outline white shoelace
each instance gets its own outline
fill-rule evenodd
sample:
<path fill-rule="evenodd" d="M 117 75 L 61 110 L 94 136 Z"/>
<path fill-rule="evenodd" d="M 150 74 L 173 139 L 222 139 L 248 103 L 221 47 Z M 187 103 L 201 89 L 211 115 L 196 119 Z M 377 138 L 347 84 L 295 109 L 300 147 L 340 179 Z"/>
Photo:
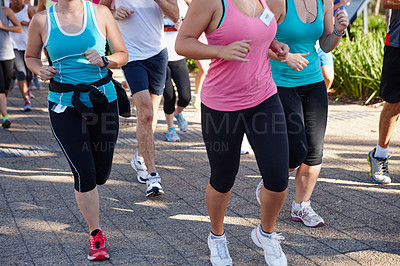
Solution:
<path fill-rule="evenodd" d="M 215 241 L 216 246 L 218 254 L 221 259 L 229 259 L 230 257 L 229 252 L 227 247 L 228 241 L 227 241 L 224 239 L 217 239 L 212 241 Z"/>
<path fill-rule="evenodd" d="M 275 256 L 279 258 L 280 256 L 281 258 L 282 251 L 280 243 L 285 239 L 281 234 L 282 233 L 276 233 L 274 232 L 271 237 L 271 239 L 273 243 L 273 248 Z"/>

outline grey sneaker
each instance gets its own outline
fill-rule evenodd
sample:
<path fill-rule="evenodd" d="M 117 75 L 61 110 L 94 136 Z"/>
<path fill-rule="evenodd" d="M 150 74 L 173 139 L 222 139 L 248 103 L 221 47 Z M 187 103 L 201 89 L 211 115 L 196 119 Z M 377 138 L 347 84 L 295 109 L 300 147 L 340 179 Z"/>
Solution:
<path fill-rule="evenodd" d="M 186 132 L 188 129 L 188 123 L 183 116 L 181 112 L 180 114 L 176 115 L 174 113 L 174 116 L 177 120 L 179 129 L 181 130 L 179 131 Z"/>
<path fill-rule="evenodd" d="M 138 152 L 136 152 L 133 159 L 131 161 L 131 165 L 133 169 L 137 172 L 137 179 L 139 183 L 146 184 L 146 182 L 148 179 L 148 175 L 147 168 L 145 164 L 144 160 L 142 157 L 138 156 Z"/>
<path fill-rule="evenodd" d="M 374 157 L 376 148 L 375 150 L 375 147 L 373 150 L 368 153 L 368 160 L 370 167 L 370 177 L 373 182 L 379 184 L 387 184 L 391 183 L 391 180 L 388 168 L 388 159 L 386 158 L 376 158 Z"/>
<path fill-rule="evenodd" d="M 147 179 L 148 179 L 146 183 L 147 185 L 146 193 L 146 197 L 152 196 L 156 196 L 164 194 L 163 187 L 162 189 L 161 183 L 161 179 L 158 173 L 153 173 L 149 174 Z"/>
<path fill-rule="evenodd" d="M 302 202 L 300 204 L 300 208 L 296 208 L 295 201 L 293 201 L 292 204 L 291 215 L 291 219 L 294 221 L 299 221 L 303 222 L 305 226 L 312 227 L 318 227 L 324 225 L 324 221 L 322 217 L 317 214 L 312 208 L 310 204 L 310 201 Z"/>
<path fill-rule="evenodd" d="M 267 265 L 278 266 L 287 266 L 287 261 L 286 257 L 281 248 L 280 242 L 285 239 L 282 235 L 275 232 L 272 233 L 270 237 L 262 235 L 261 230 L 261 225 L 252 230 L 251 235 L 252 240 L 256 245 L 264 250 L 264 255 Z"/>
<path fill-rule="evenodd" d="M 227 242 L 225 234 L 224 234 L 222 238 L 214 239 L 211 238 L 211 232 L 208 238 L 208 246 L 210 250 L 211 254 L 210 257 L 210 261 L 213 266 L 231 266 L 232 264 L 232 260 L 230 256 L 229 251 L 227 246 L 228 242 Z"/>

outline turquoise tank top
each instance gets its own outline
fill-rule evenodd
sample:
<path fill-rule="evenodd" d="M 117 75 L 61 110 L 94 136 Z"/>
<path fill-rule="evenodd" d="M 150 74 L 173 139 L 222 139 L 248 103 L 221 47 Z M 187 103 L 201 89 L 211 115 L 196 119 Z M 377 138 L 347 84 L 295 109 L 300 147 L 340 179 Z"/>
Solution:
<path fill-rule="evenodd" d="M 58 82 L 76 85 L 79 84 L 90 84 L 107 76 L 108 72 L 107 68 L 101 68 L 96 65 L 92 65 L 85 57 L 79 54 L 93 49 L 97 50 L 101 57 L 105 55 L 106 39 L 98 27 L 94 8 L 92 2 L 83 1 L 84 5 L 84 20 L 82 29 L 77 33 L 70 34 L 65 32 L 60 25 L 55 8 L 57 4 L 50 7 L 47 12 L 48 22 L 48 35 L 47 40 L 44 45 L 53 64 L 57 69 L 59 73 L 55 75 L 53 79 Z M 72 107 L 71 99 L 73 92 L 59 93 L 49 91 L 48 100 L 55 103 Z M 109 102 L 111 102 L 117 99 L 115 88 L 111 81 L 108 83 L 98 88 L 104 92 Z M 89 96 L 89 92 L 80 93 L 80 100 L 87 106 L 92 107 Z"/>
<path fill-rule="evenodd" d="M 320 61 L 315 48 L 316 41 L 321 37 L 324 29 L 324 12 L 322 0 L 317 0 L 317 18 L 311 23 L 304 23 L 298 16 L 294 0 L 287 0 L 287 13 L 283 22 L 278 26 L 277 30 L 276 39 L 281 42 L 286 43 L 290 49 L 290 53 L 311 53 L 306 58 L 309 62 L 308 66 L 298 72 L 291 68 L 288 64 L 278 61 L 270 59 L 271 69 L 273 78 L 277 86 L 284 87 L 296 87 L 316 83 L 324 80 L 320 68 Z"/>

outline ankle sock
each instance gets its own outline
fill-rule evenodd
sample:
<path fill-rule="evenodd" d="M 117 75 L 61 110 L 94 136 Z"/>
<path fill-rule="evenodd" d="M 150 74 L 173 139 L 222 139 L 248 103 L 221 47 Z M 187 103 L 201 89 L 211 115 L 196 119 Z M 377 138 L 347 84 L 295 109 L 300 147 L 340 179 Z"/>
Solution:
<path fill-rule="evenodd" d="M 221 235 L 216 235 L 211 232 L 210 233 L 211 239 L 215 240 L 216 239 L 221 239 L 225 237 L 225 233 Z"/>
<path fill-rule="evenodd" d="M 268 233 L 263 231 L 261 226 L 260 224 L 259 228 L 261 235 L 265 237 L 271 238 L 272 234 L 273 233 Z"/>
<path fill-rule="evenodd" d="M 2 117 L 3 122 L 4 121 L 9 119 L 9 116 L 7 115 L 3 116 Z"/>
<path fill-rule="evenodd" d="M 95 236 L 99 233 L 98 232 L 102 231 L 100 229 L 96 229 L 91 232 L 91 236 Z"/>
<path fill-rule="evenodd" d="M 383 148 L 377 144 L 374 156 L 376 158 L 386 158 L 388 157 L 389 145 L 387 148 Z"/>

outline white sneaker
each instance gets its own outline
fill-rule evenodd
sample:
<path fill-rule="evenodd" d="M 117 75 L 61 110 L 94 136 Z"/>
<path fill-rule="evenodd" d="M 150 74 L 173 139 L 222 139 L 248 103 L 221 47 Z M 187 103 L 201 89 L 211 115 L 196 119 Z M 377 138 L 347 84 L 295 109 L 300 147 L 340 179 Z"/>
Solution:
<path fill-rule="evenodd" d="M 229 251 L 227 246 L 228 242 L 227 242 L 225 234 L 221 237 L 216 239 L 212 239 L 211 237 L 211 233 L 210 232 L 208 239 L 208 246 L 210 250 L 211 253 L 210 258 L 211 264 L 214 266 L 228 266 L 232 265 L 232 260 L 230 256 Z"/>
<path fill-rule="evenodd" d="M 261 234 L 261 225 L 252 230 L 251 235 L 252 240 L 258 247 L 263 248 L 264 252 L 265 262 L 266 260 L 267 265 L 274 266 L 287 266 L 287 261 L 286 257 L 281 248 L 280 243 L 285 238 L 280 234 L 275 233 L 277 232 L 273 232 L 270 237 Z"/>
<path fill-rule="evenodd" d="M 376 149 L 374 149 L 368 153 L 368 160 L 370 167 L 370 177 L 373 182 L 379 184 L 387 184 L 391 183 L 391 180 L 388 168 L 388 158 L 377 158 L 375 157 L 375 153 Z"/>
<path fill-rule="evenodd" d="M 146 183 L 147 185 L 146 193 L 146 197 L 153 196 L 161 195 L 164 194 L 163 187 L 162 189 L 161 183 L 161 179 L 158 173 L 152 173 L 148 175 L 147 179 L 148 179 Z"/>
<path fill-rule="evenodd" d="M 261 180 L 258 185 L 256 189 L 256 198 L 259 205 L 261 205 L 260 198 L 260 192 L 263 185 L 263 180 Z"/>
<path fill-rule="evenodd" d="M 133 159 L 131 161 L 131 165 L 133 169 L 137 172 L 137 179 L 139 183 L 147 184 L 146 183 L 146 182 L 148 179 L 148 175 L 147 168 L 145 164 L 144 160 L 142 157 L 138 156 L 138 152 L 136 152 Z"/>
<path fill-rule="evenodd" d="M 310 199 L 309 201 L 303 202 L 300 203 L 300 208 L 296 206 L 295 201 L 292 202 L 291 217 L 292 221 L 302 221 L 306 226 L 311 227 L 316 227 L 324 225 L 324 221 L 322 217 L 317 214 L 312 208 L 310 204 Z"/>

